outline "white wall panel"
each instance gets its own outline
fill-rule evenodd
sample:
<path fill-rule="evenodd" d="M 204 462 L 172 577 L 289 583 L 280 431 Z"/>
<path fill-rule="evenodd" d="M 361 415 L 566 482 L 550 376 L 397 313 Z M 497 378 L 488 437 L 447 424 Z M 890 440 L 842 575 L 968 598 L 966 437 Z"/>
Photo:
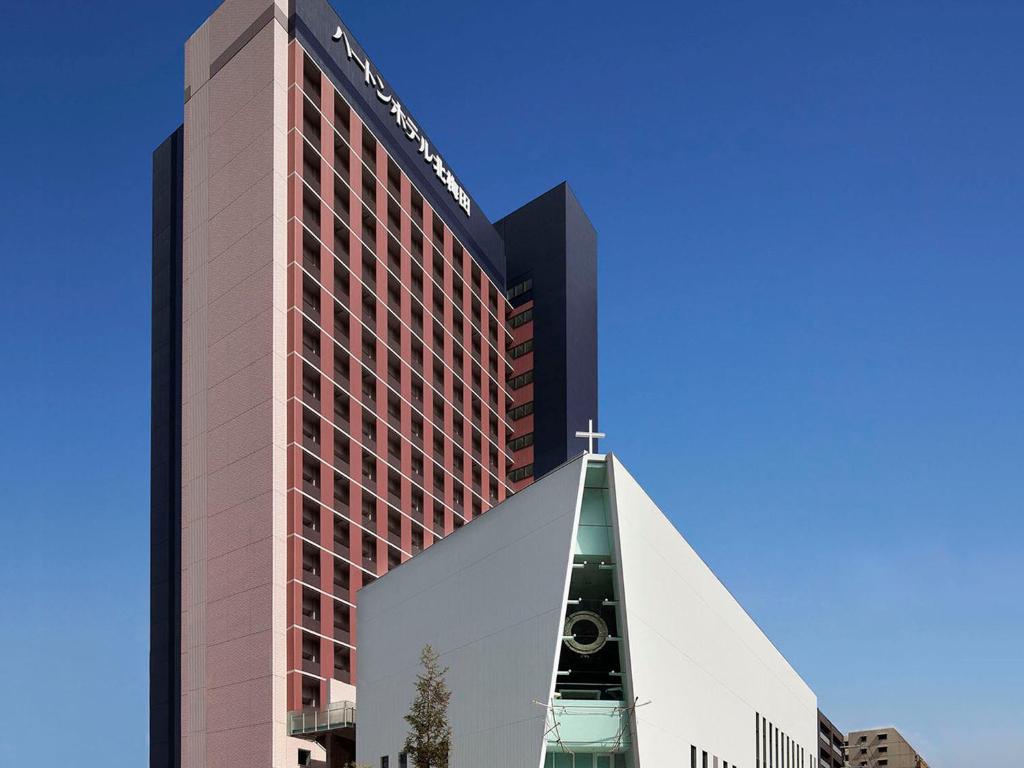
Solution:
<path fill-rule="evenodd" d="M 614 519 L 618 528 L 628 655 L 634 697 L 647 704 L 636 711 L 636 737 L 640 767 L 688 766 L 691 744 L 704 751 L 740 768 L 755 768 L 755 712 L 761 713 L 808 751 L 806 767 L 811 768 L 816 758 L 816 698 L 814 694 L 617 459 L 609 455 Z"/>
<path fill-rule="evenodd" d="M 358 719 L 358 759 L 375 766 L 386 753 L 394 766 L 408 729 L 403 719 L 414 694 L 414 682 L 423 643 L 431 643 L 451 668 L 448 681 L 453 693 L 449 713 L 454 733 L 452 768 L 521 768 L 541 765 L 546 710 L 533 701 L 547 702 L 553 687 L 557 648 L 560 640 L 575 524 L 582 488 L 582 459 L 576 460 L 535 483 L 359 592 Z"/>

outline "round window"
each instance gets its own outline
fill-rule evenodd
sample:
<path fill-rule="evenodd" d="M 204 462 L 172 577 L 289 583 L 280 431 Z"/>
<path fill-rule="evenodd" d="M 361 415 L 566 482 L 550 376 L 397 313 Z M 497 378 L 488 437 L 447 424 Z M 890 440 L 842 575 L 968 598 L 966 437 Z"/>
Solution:
<path fill-rule="evenodd" d="M 578 611 L 567 617 L 564 629 L 564 642 L 571 649 L 582 655 L 590 655 L 602 649 L 607 642 L 609 633 L 607 625 L 600 615 L 591 611 Z"/>

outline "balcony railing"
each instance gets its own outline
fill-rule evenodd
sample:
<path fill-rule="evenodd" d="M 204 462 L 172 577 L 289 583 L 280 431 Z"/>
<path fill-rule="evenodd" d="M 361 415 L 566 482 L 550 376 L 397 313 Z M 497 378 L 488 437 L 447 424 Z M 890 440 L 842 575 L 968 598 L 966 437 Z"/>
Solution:
<path fill-rule="evenodd" d="M 334 702 L 325 708 L 317 709 L 306 709 L 298 711 L 289 712 L 287 721 L 288 735 L 293 736 L 317 733 L 354 726 L 355 722 L 356 711 L 354 702 Z"/>

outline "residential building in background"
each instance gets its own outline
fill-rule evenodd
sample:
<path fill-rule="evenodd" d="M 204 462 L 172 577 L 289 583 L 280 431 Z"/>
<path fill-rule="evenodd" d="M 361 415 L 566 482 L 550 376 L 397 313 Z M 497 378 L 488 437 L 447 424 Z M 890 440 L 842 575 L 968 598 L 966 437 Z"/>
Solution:
<path fill-rule="evenodd" d="M 453 694 L 449 707 L 453 766 L 576 768 L 813 768 L 818 754 L 815 695 L 614 455 L 585 454 L 564 464 L 443 541 L 364 588 L 361 597 L 361 618 L 359 762 L 373 766 L 402 766 L 406 715 L 424 642 L 439 652 Z"/>
<path fill-rule="evenodd" d="M 819 768 L 842 768 L 846 765 L 845 754 L 845 736 L 819 708 L 817 713 L 818 721 L 818 744 Z"/>
<path fill-rule="evenodd" d="M 496 223 L 488 219 L 438 147 L 325 0 L 226 0 L 185 44 L 184 122 L 153 154 L 153 259 L 150 748 L 153 767 L 339 765 L 351 758 L 358 666 L 357 591 L 579 452 L 573 432 L 597 416 L 596 235 L 567 184 L 559 185 Z"/>
<path fill-rule="evenodd" d="M 928 764 L 905 738 L 894 727 L 850 732 L 847 737 L 847 760 L 851 768 L 928 768 Z"/>

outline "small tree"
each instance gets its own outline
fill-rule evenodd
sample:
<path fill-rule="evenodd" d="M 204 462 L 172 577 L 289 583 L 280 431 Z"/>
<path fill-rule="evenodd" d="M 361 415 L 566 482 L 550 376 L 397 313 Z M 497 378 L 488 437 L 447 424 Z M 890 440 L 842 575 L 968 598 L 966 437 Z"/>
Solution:
<path fill-rule="evenodd" d="M 422 672 L 417 676 L 416 695 L 405 718 L 410 727 L 403 749 L 417 768 L 448 768 L 451 742 L 451 729 L 448 722 L 447 709 L 451 694 L 445 682 L 447 667 L 441 668 L 438 662 L 439 656 L 428 643 L 421 651 Z"/>

